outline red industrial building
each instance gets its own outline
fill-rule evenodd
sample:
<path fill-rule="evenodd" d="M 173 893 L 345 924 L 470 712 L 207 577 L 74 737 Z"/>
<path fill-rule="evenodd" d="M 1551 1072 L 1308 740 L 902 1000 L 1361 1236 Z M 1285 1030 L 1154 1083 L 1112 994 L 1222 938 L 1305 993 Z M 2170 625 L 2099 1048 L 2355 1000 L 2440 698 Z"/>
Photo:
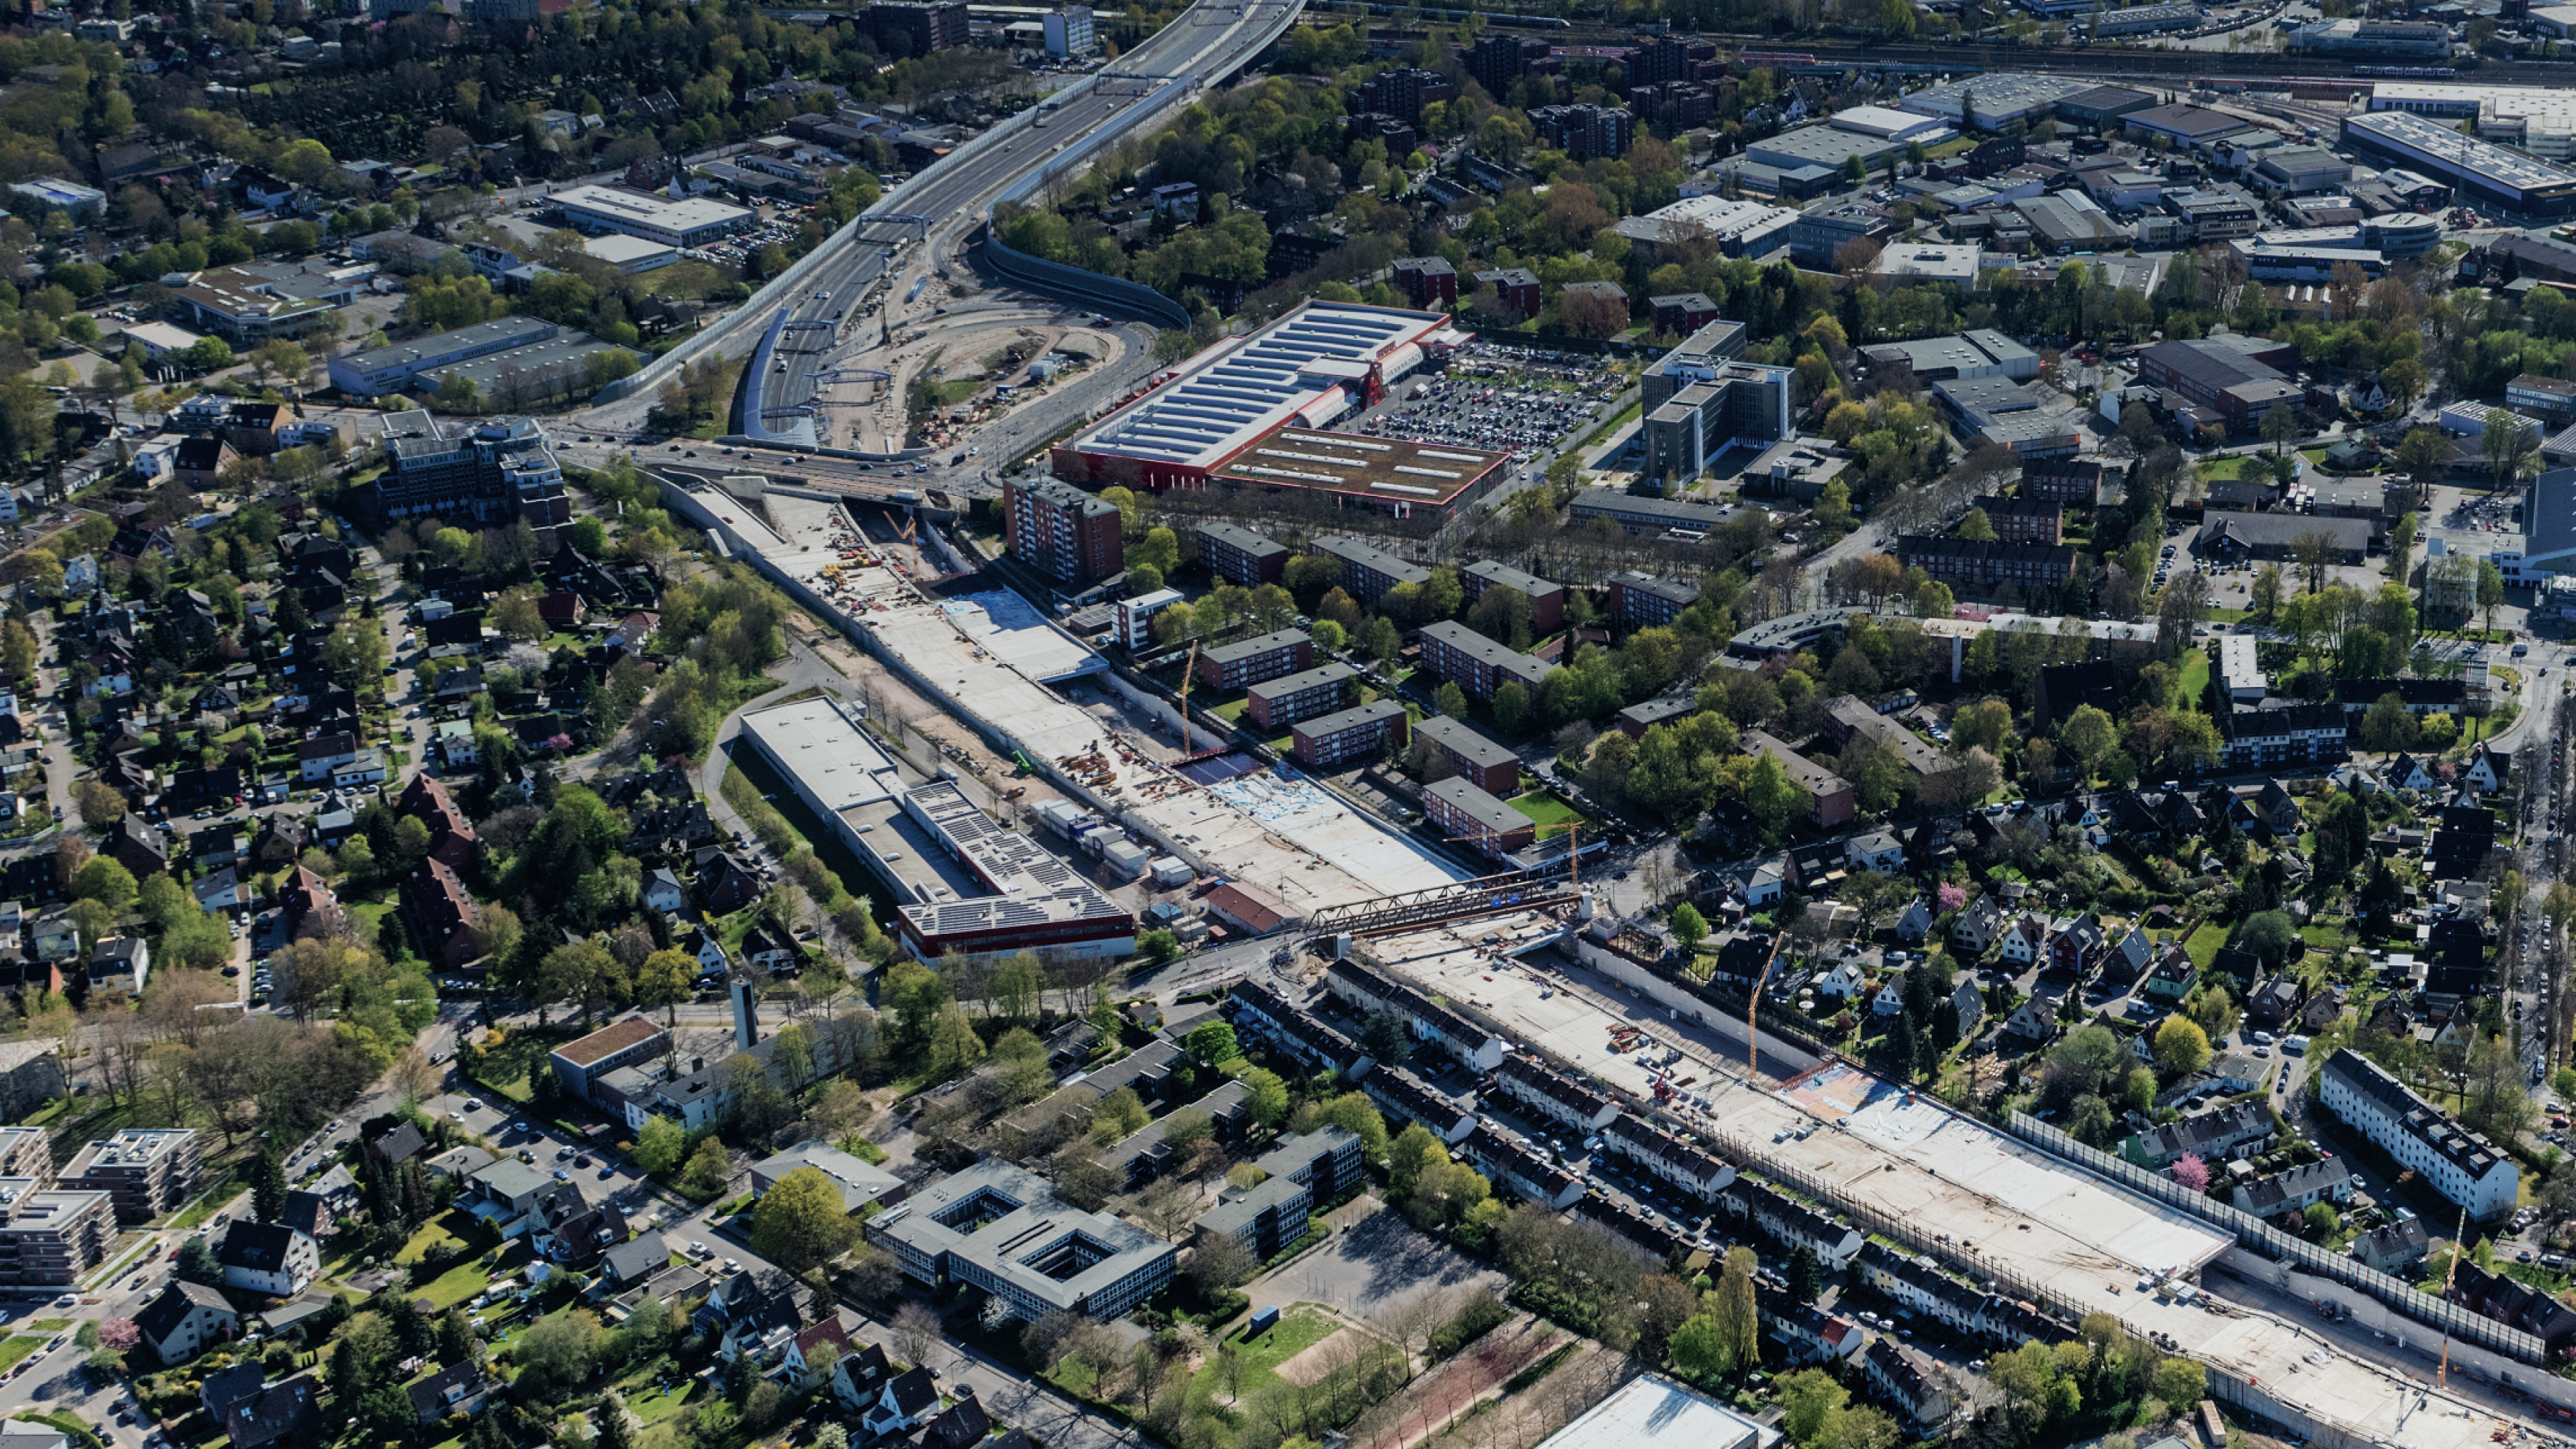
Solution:
<path fill-rule="evenodd" d="M 1505 475 L 1508 453 L 1326 432 L 1331 423 L 1381 400 L 1388 385 L 1417 371 L 1428 359 L 1472 339 L 1444 314 L 1312 300 L 1246 336 L 1224 340 L 1181 365 L 1166 381 L 1050 450 L 1054 477 L 1084 487 L 1206 488 L 1327 493 L 1341 507 L 1373 510 L 1401 517 L 1445 516 L 1471 504 Z"/>

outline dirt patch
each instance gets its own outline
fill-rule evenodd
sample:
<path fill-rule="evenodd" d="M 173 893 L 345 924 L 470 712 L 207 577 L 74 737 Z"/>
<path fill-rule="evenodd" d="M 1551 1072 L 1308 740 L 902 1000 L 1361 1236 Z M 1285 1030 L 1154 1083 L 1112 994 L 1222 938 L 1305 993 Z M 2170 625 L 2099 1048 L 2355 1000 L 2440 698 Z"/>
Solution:
<path fill-rule="evenodd" d="M 1310 1387 L 1336 1368 L 1347 1364 L 1361 1346 L 1362 1331 L 1350 1326 L 1345 1326 L 1279 1363 L 1273 1371 L 1281 1379 L 1300 1388 Z"/>
<path fill-rule="evenodd" d="M 1350 1442 L 1365 1449 L 1401 1449 L 1446 1426 L 1565 1339 L 1560 1331 L 1526 1314 L 1520 1314 L 1482 1337 L 1459 1356 L 1440 1365 L 1364 1415 L 1351 1431 Z"/>

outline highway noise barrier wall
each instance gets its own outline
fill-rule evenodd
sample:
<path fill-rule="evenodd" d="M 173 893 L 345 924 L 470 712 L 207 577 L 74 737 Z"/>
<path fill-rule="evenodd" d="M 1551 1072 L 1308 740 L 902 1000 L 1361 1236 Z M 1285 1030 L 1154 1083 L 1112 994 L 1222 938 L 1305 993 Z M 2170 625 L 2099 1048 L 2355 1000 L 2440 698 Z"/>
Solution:
<path fill-rule="evenodd" d="M 2351 1258 L 2275 1229 L 2261 1219 L 2123 1158 L 2083 1145 L 2056 1128 L 2016 1110 L 2007 1126 L 2014 1136 L 2128 1190 L 2181 1209 L 2234 1233 L 2241 1245 L 2303 1272 L 2353 1288 L 2414 1320 L 2523 1363 L 2542 1364 L 2547 1360 L 2546 1344 L 2536 1336 L 2490 1319 L 2462 1305 L 2417 1290 L 2412 1284 Z"/>
<path fill-rule="evenodd" d="M 984 258 L 995 271 L 1017 284 L 1083 303 L 1142 315 L 1168 329 L 1187 330 L 1193 324 L 1189 311 L 1170 298 L 1141 284 L 1021 253 L 1008 245 L 988 222 L 981 233 Z"/>

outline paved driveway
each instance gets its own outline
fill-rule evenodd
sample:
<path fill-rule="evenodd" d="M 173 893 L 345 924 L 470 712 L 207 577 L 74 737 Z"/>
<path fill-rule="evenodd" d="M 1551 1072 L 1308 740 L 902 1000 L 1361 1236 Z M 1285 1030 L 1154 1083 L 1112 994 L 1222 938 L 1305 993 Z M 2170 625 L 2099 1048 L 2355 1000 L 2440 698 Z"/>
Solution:
<path fill-rule="evenodd" d="M 1368 1318 L 1423 1289 L 1489 1288 L 1499 1296 L 1508 1290 L 1509 1280 L 1498 1270 L 1482 1266 L 1412 1228 L 1398 1213 L 1383 1210 L 1374 1196 L 1364 1196 L 1329 1215 L 1335 1232 L 1325 1244 L 1248 1287 L 1254 1307 L 1285 1306 L 1302 1301 L 1323 1303 L 1353 1317 Z"/>

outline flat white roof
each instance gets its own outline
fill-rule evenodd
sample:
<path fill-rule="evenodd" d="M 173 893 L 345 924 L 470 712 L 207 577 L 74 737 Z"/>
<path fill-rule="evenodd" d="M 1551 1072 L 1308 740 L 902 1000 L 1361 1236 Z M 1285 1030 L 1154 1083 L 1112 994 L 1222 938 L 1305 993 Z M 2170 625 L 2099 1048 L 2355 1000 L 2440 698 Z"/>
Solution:
<path fill-rule="evenodd" d="M 1074 444 L 1078 450 L 1203 468 L 1214 467 L 1270 429 L 1295 419 L 1321 427 L 1357 406 L 1348 386 L 1352 369 L 1329 364 L 1378 364 L 1389 381 L 1419 364 L 1418 344 L 1450 327 L 1444 314 L 1328 302 L 1309 302 L 1247 336 L 1218 343 L 1184 364 L 1178 377 L 1099 423 Z"/>
<path fill-rule="evenodd" d="M 1921 114 L 1872 105 L 1860 105 L 1836 112 L 1829 118 L 1838 129 L 1895 139 L 1942 129 L 1942 120 Z"/>
<path fill-rule="evenodd" d="M 713 225 L 728 225 L 750 220 L 755 214 L 747 209 L 702 197 L 675 199 L 617 188 L 585 184 L 554 195 L 552 200 L 563 206 L 684 232 Z"/>
<path fill-rule="evenodd" d="M 584 244 L 584 251 L 593 258 L 614 264 L 674 253 L 675 249 L 663 243 L 623 233 L 615 233 L 587 239 Z"/>
<path fill-rule="evenodd" d="M 836 812 L 895 794 L 903 787 L 894 761 L 866 733 L 844 717 L 831 699 L 817 697 L 785 703 L 744 715 L 741 724 L 776 759 L 785 763 L 828 811 Z"/>
<path fill-rule="evenodd" d="M 1637 1377 L 1541 1443 L 1541 1449 L 1648 1449 L 1668 1445 L 1675 1449 L 1769 1449 L 1783 1437 L 1779 1430 L 1767 1427 L 1706 1396 L 1653 1373 Z"/>
<path fill-rule="evenodd" d="M 2458 133 L 2437 121 L 2405 111 L 2376 111 L 2345 117 L 2346 131 L 2367 133 L 2386 145 L 2406 151 L 2416 160 L 2521 192 L 2576 185 L 2576 173 L 2493 143 Z"/>

